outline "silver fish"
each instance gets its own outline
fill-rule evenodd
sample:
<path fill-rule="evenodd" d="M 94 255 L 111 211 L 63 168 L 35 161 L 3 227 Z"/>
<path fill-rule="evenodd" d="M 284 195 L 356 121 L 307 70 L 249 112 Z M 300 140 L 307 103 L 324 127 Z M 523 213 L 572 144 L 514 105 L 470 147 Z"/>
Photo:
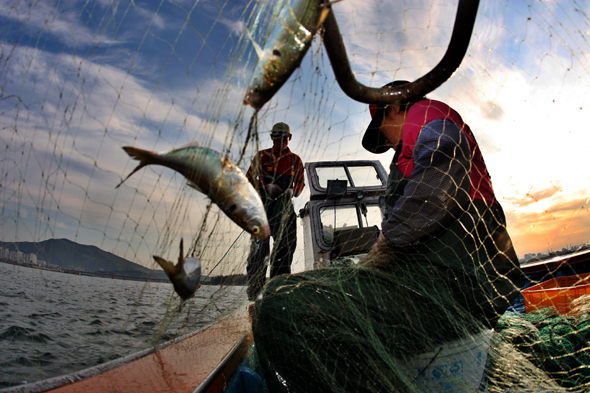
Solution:
<path fill-rule="evenodd" d="M 288 0 L 286 5 L 280 11 L 278 19 L 263 50 L 255 44 L 259 59 L 248 87 L 244 100 L 244 105 L 250 105 L 258 110 L 273 97 L 273 96 L 286 81 L 298 66 L 309 48 L 314 35 L 327 16 L 332 2 L 326 2 L 322 0 Z"/>
<path fill-rule="evenodd" d="M 216 151 L 193 144 L 189 144 L 183 147 L 166 152 L 158 153 L 127 146 L 123 147 L 129 156 L 141 162 L 117 187 L 140 169 L 148 165 L 161 165 L 175 170 L 183 175 L 188 181 L 190 186 L 205 194 L 231 219 L 242 228 L 261 240 L 267 239 L 270 235 L 270 230 L 264 207 L 259 195 L 240 169 Z"/>
<path fill-rule="evenodd" d="M 201 286 L 200 282 L 201 278 L 201 262 L 199 259 L 191 257 L 184 259 L 183 241 L 181 238 L 180 245 L 180 253 L 178 258 L 178 262 L 176 266 L 172 263 L 158 256 L 153 256 L 154 260 L 160 265 L 171 281 L 176 292 L 185 301 L 190 298 L 193 297 L 197 289 Z"/>

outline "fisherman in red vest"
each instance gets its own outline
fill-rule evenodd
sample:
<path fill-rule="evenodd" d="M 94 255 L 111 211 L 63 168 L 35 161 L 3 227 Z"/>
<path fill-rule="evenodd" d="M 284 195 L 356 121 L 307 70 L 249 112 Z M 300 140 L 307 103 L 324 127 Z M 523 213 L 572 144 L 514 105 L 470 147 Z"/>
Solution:
<path fill-rule="evenodd" d="M 507 231 L 505 215 L 494 193 L 490 177 L 480 149 L 469 127 L 456 111 L 443 102 L 421 98 L 399 105 L 370 105 L 372 120 L 362 140 L 363 147 L 372 153 L 381 154 L 393 147 L 395 154 L 391 164 L 383 210 L 382 237 L 371 253 L 390 252 L 396 255 L 395 261 L 380 257 L 366 264 L 379 267 L 398 263 L 424 267 L 425 275 L 438 275 L 453 282 L 447 285 L 453 297 L 478 320 L 491 328 L 519 293 L 518 287 L 522 276 L 518 259 Z M 395 81 L 383 87 L 393 87 L 410 83 L 406 81 Z"/>
<path fill-rule="evenodd" d="M 422 391 L 415 381 L 425 371 L 412 368 L 413 361 L 422 354 L 437 351 L 431 362 L 437 357 L 443 346 L 461 340 L 476 341 L 475 337 L 491 330 L 519 293 L 522 276 L 518 260 L 506 228 L 505 216 L 496 198 L 478 145 L 469 127 L 455 110 L 441 102 L 422 98 L 396 105 L 370 105 L 372 120 L 363 137 L 362 146 L 376 155 L 394 149 L 384 202 L 381 236 L 371 250 L 355 266 L 333 267 L 277 277 L 265 286 L 260 301 L 256 302 L 252 326 L 258 354 L 269 392 L 397 392 Z M 453 366 L 440 372 L 443 377 L 454 373 Z M 400 80 L 384 87 L 408 83 Z"/>
<path fill-rule="evenodd" d="M 290 151 L 288 144 L 292 137 L 289 125 L 280 121 L 274 125 L 271 132 L 273 147 L 258 152 L 247 172 L 246 176 L 258 191 L 264 204 L 274 243 L 272 253 L 270 257 L 270 278 L 282 274 L 289 274 L 297 241 L 296 226 L 296 216 L 293 205 L 292 198 L 300 195 L 304 188 L 303 164 L 299 156 Z M 266 277 L 266 265 L 265 260 L 270 252 L 270 239 L 262 240 L 253 237 L 247 266 L 248 280 L 248 299 L 254 300 L 265 283 Z"/>

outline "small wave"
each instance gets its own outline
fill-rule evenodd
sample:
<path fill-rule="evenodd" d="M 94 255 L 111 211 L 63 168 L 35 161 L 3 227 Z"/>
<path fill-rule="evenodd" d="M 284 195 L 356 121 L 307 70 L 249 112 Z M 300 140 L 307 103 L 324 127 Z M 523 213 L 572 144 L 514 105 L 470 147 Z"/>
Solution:
<path fill-rule="evenodd" d="M 0 335 L 0 340 L 21 341 L 26 341 L 42 343 L 47 343 L 50 341 L 54 341 L 50 337 L 42 333 L 36 332 L 35 329 L 26 328 L 14 325 L 3 331 Z"/>
<path fill-rule="evenodd" d="M 11 293 L 7 293 L 3 295 L 4 297 L 13 298 L 18 298 L 29 299 L 25 291 L 18 291 L 20 292 Z"/>
<path fill-rule="evenodd" d="M 0 381 L 0 389 L 9 388 L 21 385 L 27 383 L 27 381 Z"/>
<path fill-rule="evenodd" d="M 89 325 L 101 325 L 103 324 L 101 320 L 100 319 L 96 319 L 92 321 L 92 323 L 91 321 Z"/>
<path fill-rule="evenodd" d="M 28 367 L 33 366 L 37 367 L 42 366 L 47 366 L 55 362 L 59 358 L 53 354 L 49 352 L 27 357 L 21 356 L 17 358 L 12 362 L 0 365 L 1 368 L 4 365 L 12 367 L 15 365 L 28 366 Z"/>
<path fill-rule="evenodd" d="M 12 365 L 18 365 L 31 367 L 29 366 L 35 366 L 36 364 L 34 361 L 28 358 L 23 356 L 20 356 L 13 360 Z"/>
<path fill-rule="evenodd" d="M 37 357 L 37 360 L 36 360 L 39 365 L 48 365 L 59 359 L 59 358 L 52 353 L 49 352 L 45 352 Z"/>
<path fill-rule="evenodd" d="M 68 336 L 62 339 L 60 336 L 60 342 L 57 342 L 57 346 L 59 346 L 59 347 L 67 350 L 72 348 L 72 345 L 67 341 L 70 337 L 69 334 Z M 64 337 L 64 335 L 61 336 Z"/>
<path fill-rule="evenodd" d="M 52 312 L 54 313 L 34 313 L 28 316 L 28 318 L 33 319 L 37 319 L 54 318 L 58 318 L 62 316 L 61 314 L 57 312 Z"/>
<path fill-rule="evenodd" d="M 98 330 L 95 331 L 86 333 L 87 335 L 94 336 L 101 336 L 105 333 L 102 332 L 104 331 Z"/>

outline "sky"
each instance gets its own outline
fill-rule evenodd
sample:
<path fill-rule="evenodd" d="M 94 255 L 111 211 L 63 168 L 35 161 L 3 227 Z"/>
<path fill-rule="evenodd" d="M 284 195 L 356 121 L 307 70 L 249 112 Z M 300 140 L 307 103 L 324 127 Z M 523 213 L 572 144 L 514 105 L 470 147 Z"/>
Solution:
<path fill-rule="evenodd" d="M 253 109 L 241 103 L 257 57 L 246 31 L 262 46 L 277 2 L 213 1 L 63 1 L 0 1 L 0 141 L 6 148 L 0 160 L 0 236 L 2 241 L 39 241 L 59 237 L 98 247 L 154 269 L 153 254 L 175 260 L 181 237 L 203 258 L 206 272 L 243 272 L 249 239 L 201 194 L 187 186 L 183 177 L 159 166 L 142 169 L 116 190 L 115 186 L 137 165 L 120 148 L 127 145 L 161 152 L 193 142 L 222 152 L 245 171 L 256 150 L 270 147 L 269 130 L 276 121 L 288 122 L 293 130 L 292 148 L 305 162 L 362 159 L 377 159 L 388 169 L 393 152 L 373 156 L 359 145 L 370 118 L 368 107 L 345 96 L 339 88 L 319 37 L 315 38 L 303 62 L 277 94 L 255 115 L 256 137 L 246 142 Z M 590 135 L 587 129 L 590 83 L 590 3 L 577 1 L 486 1 L 481 1 L 467 55 L 452 77 L 427 97 L 446 102 L 460 113 L 480 144 L 498 198 L 506 213 L 509 230 L 520 258 L 529 253 L 546 253 L 590 241 L 590 165 Z M 375 88 L 395 79 L 416 80 L 432 69 L 445 54 L 454 21 L 457 1 L 389 1 L 343 0 L 333 6 L 355 77 L 362 83 Z M 309 194 L 305 192 L 295 200 L 296 211 L 303 207 Z M 233 254 L 223 255 L 235 241 Z"/>

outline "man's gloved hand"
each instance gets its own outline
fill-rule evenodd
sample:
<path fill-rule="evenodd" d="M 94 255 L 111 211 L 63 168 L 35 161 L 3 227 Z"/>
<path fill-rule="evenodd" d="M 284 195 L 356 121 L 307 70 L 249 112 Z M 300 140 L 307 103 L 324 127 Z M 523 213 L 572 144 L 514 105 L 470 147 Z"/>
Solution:
<path fill-rule="evenodd" d="M 286 197 L 290 199 L 293 198 L 294 194 L 294 192 L 292 188 L 290 188 L 285 191 L 285 193 Z"/>
<path fill-rule="evenodd" d="M 268 186 L 267 184 L 266 191 L 268 196 L 273 199 L 277 197 L 283 193 L 283 190 L 277 185 L 273 184 L 269 184 Z"/>

